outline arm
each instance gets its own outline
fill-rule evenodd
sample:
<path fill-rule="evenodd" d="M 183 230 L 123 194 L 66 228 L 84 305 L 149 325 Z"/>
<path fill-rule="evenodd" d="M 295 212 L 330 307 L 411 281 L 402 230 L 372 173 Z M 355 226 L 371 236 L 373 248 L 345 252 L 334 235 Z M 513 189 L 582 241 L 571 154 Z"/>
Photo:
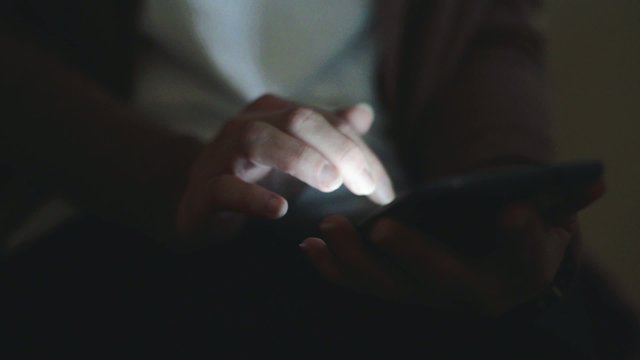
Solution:
<path fill-rule="evenodd" d="M 416 9 L 411 9 L 408 29 L 412 29 L 404 40 L 398 85 L 394 93 L 393 84 L 387 77 L 390 98 L 396 97 L 395 110 L 404 144 L 411 144 L 402 155 L 420 170 L 414 177 L 418 181 L 490 167 L 549 162 L 553 155 L 547 111 L 545 74 L 542 64 L 543 45 L 540 37 L 531 24 L 531 8 L 526 1 L 507 1 L 449 2 L 441 1 L 431 7 L 426 22 Z M 388 238 L 407 251 L 390 262 L 403 268 L 412 261 L 424 270 L 413 273 L 418 282 L 435 283 L 449 288 L 426 293 L 444 294 L 451 290 L 449 301 L 469 289 L 462 297 L 472 301 L 472 305 L 494 314 L 506 312 L 518 305 L 543 295 L 553 283 L 564 257 L 573 261 L 580 241 L 575 224 L 570 215 L 563 226 L 550 226 L 544 223 L 535 209 L 526 204 L 514 204 L 497 217 L 501 238 L 509 239 L 495 253 L 496 258 L 484 258 L 487 268 L 476 268 L 477 263 L 456 257 L 436 247 L 430 250 L 425 234 L 402 235 L 402 224 L 387 232 Z M 347 280 L 348 286 L 364 286 L 368 292 L 402 297 L 416 289 L 405 290 L 402 275 L 393 280 L 393 270 L 381 271 L 376 256 L 366 257 L 367 249 L 347 249 L 348 237 L 357 238 L 357 234 L 345 224 L 336 222 L 346 236 L 331 239 L 331 228 L 326 233 L 326 242 L 316 239 L 307 239 L 302 246 L 322 274 L 336 283 L 348 278 L 360 279 L 355 281 Z M 379 274 L 380 286 L 369 287 L 373 274 Z M 377 246 L 387 255 L 392 252 L 385 248 L 382 235 Z M 343 263 L 353 269 L 340 271 Z M 432 299 L 427 297 L 423 302 L 429 304 Z M 372 240 L 376 233 L 375 226 L 371 234 Z M 411 246 L 411 237 L 417 240 Z M 421 155 L 419 164 L 416 154 Z"/>
<path fill-rule="evenodd" d="M 550 139 L 546 95 L 546 81 L 543 64 L 544 40 L 533 24 L 533 15 L 537 8 L 537 1 L 505 1 L 480 0 L 474 1 L 393 2 L 381 7 L 379 31 L 383 47 L 380 71 L 381 98 L 394 118 L 392 132 L 413 181 L 472 171 L 477 168 L 515 162 L 546 162 L 552 158 L 552 144 Z"/>
<path fill-rule="evenodd" d="M 495 1 L 485 11 L 484 18 L 460 55 L 459 64 L 450 80 L 442 89 L 441 95 L 436 97 L 430 114 L 433 118 L 426 127 L 427 145 L 424 149 L 426 161 L 436 174 L 457 172 L 480 167 L 506 164 L 516 162 L 534 163 L 550 161 L 554 155 L 550 130 L 547 95 L 547 82 L 544 64 L 544 43 L 542 36 L 533 24 L 535 7 L 531 1 Z"/>
<path fill-rule="evenodd" d="M 367 195 L 374 201 L 387 204 L 394 196 L 390 181 L 379 161 L 361 140 L 358 130 L 366 132 L 374 116 L 369 109 L 357 106 L 333 113 L 270 96 L 262 97 L 228 120 L 221 132 L 206 146 L 140 121 L 140 116 L 97 86 L 34 48 L 5 34 L 0 43 L 11 55 L 0 64 L 5 71 L 1 73 L 6 91 L 14 90 L 6 105 L 18 120 L 6 125 L 3 138 L 10 160 L 19 164 L 29 163 L 46 175 L 50 183 L 77 203 L 104 216 L 144 227 L 153 237 L 174 238 L 176 219 L 182 236 L 208 235 L 209 229 L 222 233 L 211 215 L 232 211 L 236 213 L 275 219 L 286 213 L 286 199 L 257 184 L 273 169 L 285 172 L 323 191 L 333 191 L 342 184 L 357 195 Z"/>
<path fill-rule="evenodd" d="M 470 172 L 481 168 L 519 164 L 531 164 L 552 162 L 555 155 L 549 111 L 548 87 L 545 58 L 545 40 L 536 19 L 542 2 L 535 0 L 512 0 L 508 1 L 487 1 L 482 15 L 458 55 L 459 60 L 449 81 L 442 88 L 441 95 L 435 98 L 430 115 L 434 119 L 425 125 L 426 144 L 424 156 L 433 177 L 454 173 Z M 571 239 L 566 248 L 561 274 L 555 279 L 556 283 L 562 283 L 564 288 L 573 283 L 580 264 L 582 239 L 576 223 L 571 228 Z"/>
<path fill-rule="evenodd" d="M 4 161 L 21 166 L 27 165 L 37 171 L 54 190 L 60 191 L 78 205 L 93 210 L 101 216 L 145 228 L 148 234 L 161 238 L 172 237 L 175 230 L 175 209 L 185 184 L 189 167 L 202 146 L 191 139 L 183 138 L 141 121 L 140 115 L 96 85 L 6 28 L 0 34 L 0 47 L 4 55 L 0 59 L 0 88 L 2 105 L 7 118 L 1 124 L 0 139 Z"/>

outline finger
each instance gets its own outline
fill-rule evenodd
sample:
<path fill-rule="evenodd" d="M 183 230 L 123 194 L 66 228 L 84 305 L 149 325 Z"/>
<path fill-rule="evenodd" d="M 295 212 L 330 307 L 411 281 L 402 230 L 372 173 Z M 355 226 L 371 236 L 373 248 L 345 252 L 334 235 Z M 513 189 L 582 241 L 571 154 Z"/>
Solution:
<path fill-rule="evenodd" d="M 180 232 L 188 233 L 212 213 L 219 211 L 233 211 L 254 216 L 275 219 L 282 217 L 287 211 L 288 205 L 286 200 L 279 195 L 254 184 L 247 183 L 232 175 L 222 175 L 213 178 L 207 183 L 187 192 L 181 202 L 178 213 L 177 225 Z"/>
<path fill-rule="evenodd" d="M 571 239 L 571 235 L 567 230 L 560 227 L 554 227 L 547 229 L 537 212 L 528 205 L 520 204 L 509 207 L 504 212 L 500 221 L 501 233 L 496 254 L 493 262 L 500 274 L 504 274 L 508 285 L 525 297 L 533 296 L 547 287 L 552 283 Z"/>
<path fill-rule="evenodd" d="M 310 260 L 315 269 L 328 281 L 337 285 L 343 286 L 347 286 L 347 281 L 338 261 L 335 256 L 329 250 L 326 244 L 322 239 L 312 237 L 304 240 L 299 246 L 301 250 Z"/>
<path fill-rule="evenodd" d="M 500 315 L 510 307 L 511 303 L 500 297 L 502 293 L 494 278 L 485 274 L 470 266 L 462 259 L 439 244 L 425 239 L 416 232 L 397 222 L 390 219 L 382 219 L 372 227 L 371 236 L 372 242 L 386 252 L 393 260 L 399 264 L 421 284 L 423 302 L 436 307 L 446 309 L 462 309 L 469 310 L 490 316 Z"/>
<path fill-rule="evenodd" d="M 372 176 L 376 185 L 375 191 L 368 196 L 372 202 L 382 205 L 386 205 L 395 199 L 396 195 L 390 178 L 384 167 L 378 158 L 363 140 L 360 132 L 354 127 L 366 125 L 366 123 L 358 125 L 358 116 L 363 117 L 369 117 L 370 121 L 366 128 L 360 129 L 367 132 L 373 120 L 373 111 L 368 104 L 363 103 L 338 111 L 338 115 L 351 112 L 355 112 L 356 116 L 350 120 L 322 110 L 316 110 L 327 119 L 329 123 L 354 142 L 364 153 L 371 170 Z"/>
<path fill-rule="evenodd" d="M 283 112 L 273 118 L 272 123 L 279 128 L 315 148 L 337 168 L 343 180 L 346 187 L 356 195 L 370 195 L 375 189 L 376 185 L 367 158 L 360 147 L 333 126 L 318 112 L 308 108 L 296 108 Z"/>
<path fill-rule="evenodd" d="M 247 122 L 242 141 L 243 157 L 236 159 L 233 168 L 234 174 L 242 178 L 243 172 L 252 168 L 245 163 L 255 164 L 264 167 L 277 169 L 293 176 L 315 188 L 325 192 L 333 191 L 342 185 L 342 180 L 337 168 L 317 150 L 311 146 L 265 122 Z"/>
<path fill-rule="evenodd" d="M 519 262 L 528 259 L 541 265 L 550 264 L 554 264 L 553 259 L 561 258 L 571 239 L 571 235 L 568 230 L 558 226 L 547 228 L 540 216 L 531 206 L 524 204 L 516 204 L 506 209 L 503 213 L 500 221 L 501 233 L 498 249 L 511 258 L 517 258 Z"/>
<path fill-rule="evenodd" d="M 366 103 L 360 103 L 353 106 L 337 110 L 335 114 L 346 121 L 359 135 L 365 135 L 370 129 L 374 120 L 374 112 L 372 107 Z"/>
<path fill-rule="evenodd" d="M 542 204 L 546 205 L 544 213 L 546 215 L 545 220 L 547 224 L 558 225 L 569 222 L 575 217 L 576 213 L 586 208 L 603 196 L 606 191 L 605 183 L 601 180 L 584 187 L 574 189 L 564 194 L 560 197 L 556 196 L 552 196 L 545 199 L 543 198 Z"/>
<path fill-rule="evenodd" d="M 352 127 L 345 123 L 337 124 L 337 129 L 347 136 L 362 149 L 369 164 L 376 186 L 375 191 L 369 195 L 370 200 L 381 205 L 386 205 L 395 199 L 396 195 L 390 178 L 386 170 L 378 158 L 364 142 L 360 136 L 355 131 Z"/>
<path fill-rule="evenodd" d="M 344 216 L 329 216 L 321 222 L 320 228 L 324 233 L 327 246 L 350 277 L 355 287 L 366 289 L 384 297 L 406 297 L 409 286 L 408 278 L 403 279 L 402 274 L 378 256 L 366 248 L 354 226 Z"/>
<path fill-rule="evenodd" d="M 481 284 L 477 283 L 477 277 L 473 275 L 457 257 L 443 247 L 422 237 L 422 236 L 398 222 L 384 217 L 374 225 L 371 231 L 371 240 L 374 245 L 389 255 L 393 262 L 399 264 L 406 272 L 410 274 L 427 289 L 432 291 L 431 297 L 435 297 L 439 294 L 448 296 L 452 299 L 469 299 L 472 293 L 474 299 L 481 290 Z"/>

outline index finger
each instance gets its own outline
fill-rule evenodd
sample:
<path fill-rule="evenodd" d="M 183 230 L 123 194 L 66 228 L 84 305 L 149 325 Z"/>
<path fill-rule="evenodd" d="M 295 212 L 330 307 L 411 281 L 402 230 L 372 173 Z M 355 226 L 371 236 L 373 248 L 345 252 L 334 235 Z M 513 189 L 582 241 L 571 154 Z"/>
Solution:
<path fill-rule="evenodd" d="M 372 124 L 374 115 L 372 107 L 365 103 L 361 103 L 354 106 L 339 110 L 334 114 L 322 110 L 318 110 L 335 128 L 346 136 L 359 146 L 368 161 L 372 176 L 376 185 L 374 192 L 367 196 L 370 200 L 380 205 L 385 205 L 394 200 L 396 196 L 392 182 L 384 166 L 379 159 L 370 148 L 363 140 L 361 136 L 368 131 Z"/>
<path fill-rule="evenodd" d="M 376 185 L 368 160 L 363 151 L 362 147 L 331 125 L 325 117 L 319 112 L 310 108 L 300 107 L 295 107 L 285 111 L 274 118 L 274 124 L 284 131 L 308 144 L 317 150 L 338 169 L 346 187 L 357 195 L 368 195 L 374 192 Z"/>
<path fill-rule="evenodd" d="M 384 166 L 370 148 L 366 145 L 362 139 L 349 124 L 342 123 L 337 125 L 338 130 L 350 138 L 352 141 L 360 146 L 369 163 L 373 178 L 376 184 L 376 187 L 373 193 L 369 195 L 369 199 L 378 204 L 385 205 L 394 200 L 396 196 L 391 180 Z"/>

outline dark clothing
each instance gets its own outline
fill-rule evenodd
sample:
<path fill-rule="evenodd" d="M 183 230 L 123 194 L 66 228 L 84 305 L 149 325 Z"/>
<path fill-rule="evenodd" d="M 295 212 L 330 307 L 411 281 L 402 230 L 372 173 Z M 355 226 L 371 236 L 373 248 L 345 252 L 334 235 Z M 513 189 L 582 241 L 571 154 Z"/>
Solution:
<path fill-rule="evenodd" d="M 545 95 L 545 78 L 543 66 L 544 40 L 532 24 L 534 13 L 539 10 L 538 1 L 529 0 L 503 1 L 480 0 L 472 1 L 446 1 L 377 0 L 373 27 L 379 39 L 380 61 L 378 68 L 379 96 L 394 124 L 390 130 L 396 135 L 398 145 L 412 144 L 403 149 L 405 159 L 424 157 L 422 162 L 413 161 L 408 168 L 419 182 L 423 177 L 470 170 L 491 161 L 523 159 L 538 162 L 551 160 L 552 152 Z M 60 1 L 31 0 L 27 1 L 10 1 L 4 14 L 14 25 L 28 33 L 42 46 L 57 54 L 68 64 L 96 81 L 121 99 L 127 100 L 131 94 L 137 43 L 136 22 L 139 5 L 137 1 L 91 1 L 66 0 Z"/>
<path fill-rule="evenodd" d="M 584 296 L 598 288 L 584 281 L 565 299 L 536 317 L 511 315 L 503 319 L 490 321 L 425 309 L 421 306 L 393 304 L 338 289 L 322 281 L 307 264 L 294 246 L 287 246 L 287 240 L 266 224 L 255 224 L 243 240 L 180 256 L 163 251 L 130 230 L 92 219 L 85 219 L 63 228 L 28 251 L 18 254 L 5 269 L 8 276 L 3 297 L 4 306 L 5 350 L 38 355 L 64 353 L 90 355 L 118 353 L 181 356 L 218 354 L 253 358 L 289 354 L 304 358 L 351 355 L 360 358 L 477 358 L 478 354 L 497 359 L 571 359 L 620 358 L 631 338 L 614 338 L 603 350 L 595 337 L 605 335 L 614 327 L 617 334 L 632 334 L 635 325 L 624 311 L 609 311 L 591 320 L 592 308 L 604 309 L 598 296 Z"/>
<path fill-rule="evenodd" d="M 555 309 L 549 309 L 552 319 L 511 316 L 496 322 L 429 311 L 417 306 L 391 304 L 337 289 L 320 280 L 297 251 L 298 234 L 286 234 L 257 222 L 240 241 L 224 245 L 217 244 L 190 255 L 171 254 L 129 229 L 91 218 L 69 225 L 10 259 L 3 269 L 8 332 L 7 348 L 49 355 L 59 350 L 97 354 L 112 351 L 194 354 L 200 352 L 261 356 L 286 351 L 301 357 L 338 356 L 454 358 L 464 357 L 523 358 L 593 358 L 596 353 L 607 359 L 622 355 L 636 326 L 628 313 L 609 311 L 590 322 L 594 309 L 616 309 L 600 304 L 590 277 L 578 283 L 572 294 Z M 393 122 L 392 131 L 415 181 L 503 162 L 546 162 L 552 158 L 546 106 L 542 38 L 531 24 L 536 1 L 512 1 L 379 0 L 375 25 L 380 41 L 379 95 Z M 16 28 L 125 102 L 130 98 L 135 60 L 137 1 L 9 1 L 3 16 Z M 590 346 L 606 328 L 618 328 L 621 335 Z M 552 320 L 558 313 L 566 315 L 560 322 Z M 569 329 L 562 334 L 553 333 L 564 326 Z"/>

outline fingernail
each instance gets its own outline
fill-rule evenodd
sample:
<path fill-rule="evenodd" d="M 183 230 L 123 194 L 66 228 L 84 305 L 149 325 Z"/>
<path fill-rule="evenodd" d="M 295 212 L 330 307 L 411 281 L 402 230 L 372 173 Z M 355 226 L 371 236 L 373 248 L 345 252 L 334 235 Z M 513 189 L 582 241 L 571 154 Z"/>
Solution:
<path fill-rule="evenodd" d="M 308 255 L 312 255 L 313 252 L 319 248 L 322 247 L 326 246 L 326 245 L 322 239 L 315 237 L 310 237 L 305 239 L 300 243 L 298 245 L 299 249 Z"/>
<path fill-rule="evenodd" d="M 360 185 L 361 189 L 360 188 L 361 195 L 368 195 L 372 193 L 375 189 L 376 188 L 376 184 L 372 175 L 368 167 L 365 167 L 361 172 L 361 182 L 360 180 L 361 186 Z"/>
<path fill-rule="evenodd" d="M 341 183 L 341 179 L 336 169 L 330 164 L 325 164 L 321 169 L 319 175 L 319 179 L 322 186 L 327 191 L 332 191 L 338 188 Z"/>
<path fill-rule="evenodd" d="M 357 167 L 352 168 L 347 170 L 343 175 L 345 179 L 351 179 L 351 188 L 352 192 L 356 195 L 369 195 L 373 193 L 376 187 L 376 185 L 374 181 L 370 171 L 366 164 L 365 167 L 358 170 Z"/>
<path fill-rule="evenodd" d="M 383 186 L 379 186 L 377 187 L 379 192 L 379 199 L 382 203 L 382 205 L 385 205 L 391 202 L 395 199 L 396 195 L 392 185 L 389 181 L 384 181 L 384 182 Z"/>
<path fill-rule="evenodd" d="M 279 218 L 285 215 L 288 209 L 288 205 L 286 201 L 283 201 L 278 197 L 274 195 L 271 195 L 268 201 L 267 205 L 268 211 L 272 216 L 275 219 Z"/>
<path fill-rule="evenodd" d="M 380 198 L 381 205 L 386 205 L 392 202 L 395 198 L 395 193 L 394 193 L 387 188 L 384 188 L 386 189 L 380 191 Z"/>

